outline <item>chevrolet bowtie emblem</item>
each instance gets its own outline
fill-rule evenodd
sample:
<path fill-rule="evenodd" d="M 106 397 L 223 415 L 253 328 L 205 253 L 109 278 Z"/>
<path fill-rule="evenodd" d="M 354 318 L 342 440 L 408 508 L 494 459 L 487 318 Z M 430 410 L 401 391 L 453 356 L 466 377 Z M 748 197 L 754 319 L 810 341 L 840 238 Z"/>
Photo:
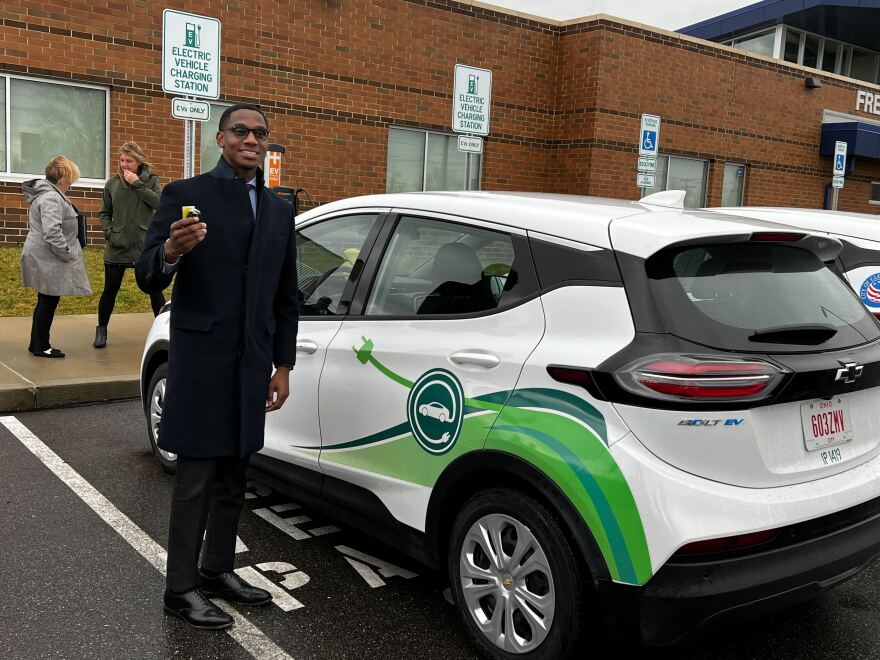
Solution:
<path fill-rule="evenodd" d="M 862 374 L 864 367 L 861 365 L 851 362 L 840 360 L 839 363 L 843 366 L 836 371 L 835 382 L 842 381 L 847 384 L 854 383 Z"/>

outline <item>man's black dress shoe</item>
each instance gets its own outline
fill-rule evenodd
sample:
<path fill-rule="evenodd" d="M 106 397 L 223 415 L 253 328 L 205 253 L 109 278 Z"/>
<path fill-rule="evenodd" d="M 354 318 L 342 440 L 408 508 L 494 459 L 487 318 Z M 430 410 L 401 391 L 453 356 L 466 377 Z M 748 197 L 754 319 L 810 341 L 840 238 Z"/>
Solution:
<path fill-rule="evenodd" d="M 179 594 L 166 589 L 164 596 L 164 609 L 167 613 L 178 617 L 193 627 L 201 629 L 222 629 L 230 627 L 233 623 L 233 619 L 210 601 L 197 587 L 188 591 Z"/>
<path fill-rule="evenodd" d="M 37 357 L 54 358 L 65 358 L 65 353 L 55 348 L 50 348 L 43 351 L 32 351 L 32 354 Z"/>
<path fill-rule="evenodd" d="M 272 601 L 272 596 L 268 591 L 255 587 L 249 584 L 232 571 L 220 574 L 215 577 L 204 575 L 200 570 L 197 577 L 197 585 L 208 597 L 218 597 L 235 604 L 253 606 L 266 605 Z"/>

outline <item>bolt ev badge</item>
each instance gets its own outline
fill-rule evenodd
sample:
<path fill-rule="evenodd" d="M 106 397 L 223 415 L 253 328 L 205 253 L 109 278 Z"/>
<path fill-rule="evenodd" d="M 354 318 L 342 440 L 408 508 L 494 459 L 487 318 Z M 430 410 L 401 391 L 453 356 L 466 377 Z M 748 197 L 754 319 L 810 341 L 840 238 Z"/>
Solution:
<path fill-rule="evenodd" d="M 849 362 L 841 360 L 838 362 L 843 366 L 836 371 L 835 382 L 842 381 L 847 384 L 854 383 L 862 374 L 864 367 L 853 362 Z"/>

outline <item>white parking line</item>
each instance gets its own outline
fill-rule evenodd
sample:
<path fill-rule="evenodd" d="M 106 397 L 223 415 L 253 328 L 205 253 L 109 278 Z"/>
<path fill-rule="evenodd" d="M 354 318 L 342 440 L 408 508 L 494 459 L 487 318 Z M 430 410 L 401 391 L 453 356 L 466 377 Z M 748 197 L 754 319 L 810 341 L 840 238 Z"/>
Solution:
<path fill-rule="evenodd" d="M 2 416 L 0 421 L 17 439 L 39 459 L 104 521 L 164 576 L 166 567 L 166 551 L 96 489 L 67 464 L 14 416 Z M 257 660 L 294 660 L 291 656 L 273 642 L 258 628 L 251 623 L 236 610 L 225 602 L 219 600 L 216 604 L 233 617 L 235 625 L 225 631 Z"/>

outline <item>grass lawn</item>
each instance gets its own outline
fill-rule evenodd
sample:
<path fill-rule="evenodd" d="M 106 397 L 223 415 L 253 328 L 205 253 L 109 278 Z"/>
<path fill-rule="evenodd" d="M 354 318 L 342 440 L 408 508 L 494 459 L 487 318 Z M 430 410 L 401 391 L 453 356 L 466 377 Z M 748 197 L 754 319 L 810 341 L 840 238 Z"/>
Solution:
<path fill-rule="evenodd" d="M 8 247 L 3 245 L 0 249 L 0 316 L 31 316 L 36 302 L 36 291 L 21 286 L 20 262 L 21 246 Z M 97 313 L 98 301 L 103 288 L 103 247 L 88 247 L 84 250 L 86 264 L 93 292 L 93 296 L 62 296 L 56 314 L 80 314 Z M 135 281 L 133 269 L 128 269 L 117 297 L 114 313 L 135 312 L 151 312 L 149 297 L 138 289 Z M 165 293 L 166 299 L 170 298 L 170 287 Z"/>

